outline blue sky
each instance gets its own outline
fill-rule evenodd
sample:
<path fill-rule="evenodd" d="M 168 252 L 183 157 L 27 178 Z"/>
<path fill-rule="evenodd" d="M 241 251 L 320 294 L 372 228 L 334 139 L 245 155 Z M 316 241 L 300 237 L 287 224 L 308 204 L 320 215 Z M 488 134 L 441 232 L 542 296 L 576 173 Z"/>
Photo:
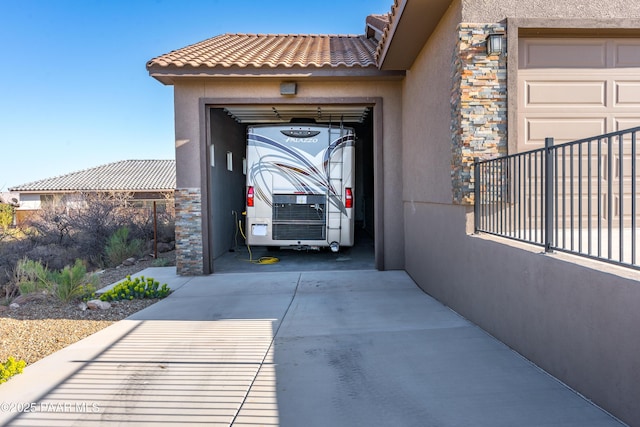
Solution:
<path fill-rule="evenodd" d="M 150 77 L 145 68 L 146 62 L 154 57 L 223 33 L 363 34 L 367 14 L 389 12 L 394 0 L 234 0 L 0 0 L 0 39 L 2 43 L 2 57 L 0 69 L 0 191 L 22 184 L 116 161 L 130 159 L 174 159 L 173 90 Z"/>

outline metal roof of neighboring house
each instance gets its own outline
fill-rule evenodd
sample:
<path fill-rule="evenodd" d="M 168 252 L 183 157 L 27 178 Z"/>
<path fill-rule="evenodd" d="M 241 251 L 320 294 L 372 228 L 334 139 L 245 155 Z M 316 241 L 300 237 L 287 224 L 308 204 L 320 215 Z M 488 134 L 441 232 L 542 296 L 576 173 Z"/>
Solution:
<path fill-rule="evenodd" d="M 147 69 L 154 67 L 190 67 L 194 68 L 235 67 L 295 67 L 376 67 L 375 54 L 378 40 L 368 38 L 364 35 L 280 35 L 258 34 L 223 34 L 154 58 L 147 63 Z"/>
<path fill-rule="evenodd" d="M 80 191 L 151 191 L 174 190 L 176 186 L 176 160 L 124 160 L 55 177 L 32 182 L 14 187 L 8 190 L 19 192 L 57 192 Z"/>

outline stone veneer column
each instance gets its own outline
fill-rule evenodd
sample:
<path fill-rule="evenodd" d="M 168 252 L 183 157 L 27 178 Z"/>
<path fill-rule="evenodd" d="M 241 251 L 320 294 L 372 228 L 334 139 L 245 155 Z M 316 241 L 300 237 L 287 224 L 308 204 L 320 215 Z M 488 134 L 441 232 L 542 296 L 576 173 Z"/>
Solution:
<path fill-rule="evenodd" d="M 200 275 L 204 274 L 203 255 L 202 224 L 201 193 L 200 188 L 183 188 L 175 190 L 175 223 L 176 245 L 176 261 L 177 273 L 180 275 Z"/>
<path fill-rule="evenodd" d="M 473 162 L 475 158 L 487 159 L 507 155 L 507 88 L 506 55 L 486 55 L 486 37 L 493 32 L 505 33 L 504 42 L 506 46 L 506 27 L 501 24 L 479 24 L 463 23 L 458 26 L 459 37 L 453 60 L 453 85 L 451 99 L 453 141 L 451 174 L 452 178 L 453 202 L 457 204 L 474 204 Z"/>

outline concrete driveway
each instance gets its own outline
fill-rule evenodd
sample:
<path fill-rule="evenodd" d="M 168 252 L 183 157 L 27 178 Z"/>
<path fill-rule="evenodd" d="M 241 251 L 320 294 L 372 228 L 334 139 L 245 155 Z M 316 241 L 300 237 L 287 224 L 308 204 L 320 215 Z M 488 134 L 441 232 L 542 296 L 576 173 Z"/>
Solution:
<path fill-rule="evenodd" d="M 26 368 L 25 372 L 0 386 L 0 425 L 21 426 L 174 426 L 434 426 L 618 426 L 623 425 L 473 325 L 422 292 L 405 272 L 362 271 L 233 273 L 199 277 L 178 277 L 174 268 L 152 268 L 141 273 L 167 283 L 176 291 L 164 300 Z"/>

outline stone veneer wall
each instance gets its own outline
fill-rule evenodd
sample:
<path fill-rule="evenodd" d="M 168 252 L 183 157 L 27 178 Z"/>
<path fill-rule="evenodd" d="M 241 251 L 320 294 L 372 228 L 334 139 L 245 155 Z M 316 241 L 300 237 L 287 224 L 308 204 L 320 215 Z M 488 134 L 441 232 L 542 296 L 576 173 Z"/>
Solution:
<path fill-rule="evenodd" d="M 507 155 L 507 68 L 506 55 L 486 55 L 486 38 L 491 33 L 505 33 L 504 42 L 506 46 L 506 27 L 501 24 L 477 24 L 463 23 L 458 26 L 459 37 L 453 60 L 453 84 L 451 100 L 453 144 L 451 174 L 452 178 L 453 202 L 457 204 L 474 205 L 474 195 L 473 163 L 476 158 L 482 160 Z"/>
<path fill-rule="evenodd" d="M 175 190 L 175 209 L 176 261 L 177 273 L 180 275 L 200 275 L 204 274 L 203 255 L 202 222 L 201 192 L 199 188 L 182 188 Z"/>

